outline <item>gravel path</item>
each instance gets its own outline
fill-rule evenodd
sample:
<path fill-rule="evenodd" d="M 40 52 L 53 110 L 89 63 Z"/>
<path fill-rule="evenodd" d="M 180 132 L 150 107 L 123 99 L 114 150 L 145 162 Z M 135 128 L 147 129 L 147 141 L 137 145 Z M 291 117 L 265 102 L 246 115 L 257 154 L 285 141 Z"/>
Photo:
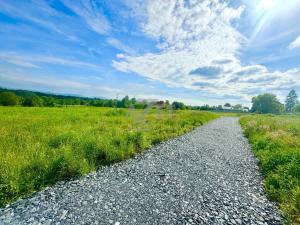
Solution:
<path fill-rule="evenodd" d="M 262 179 L 258 171 L 257 162 L 252 154 L 246 139 L 244 138 L 237 118 L 230 118 L 226 117 L 215 120 L 184 135 L 156 146 L 149 150 L 141 156 L 102 169 L 96 173 L 92 173 L 78 180 L 58 184 L 34 195 L 27 199 L 23 199 L 10 206 L 0 210 L 0 224 L 113 224 L 117 225 L 130 224 L 225 224 L 281 224 L 281 219 L 275 205 L 267 200 L 262 185 Z"/>

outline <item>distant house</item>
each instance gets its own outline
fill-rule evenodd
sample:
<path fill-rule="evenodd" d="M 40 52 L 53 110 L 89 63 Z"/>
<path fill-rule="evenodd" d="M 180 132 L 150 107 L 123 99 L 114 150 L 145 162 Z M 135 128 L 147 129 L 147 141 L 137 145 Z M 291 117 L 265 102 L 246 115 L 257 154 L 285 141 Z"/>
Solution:
<path fill-rule="evenodd" d="M 247 107 L 243 107 L 243 111 L 245 112 L 249 112 L 251 110 Z"/>
<path fill-rule="evenodd" d="M 162 108 L 164 107 L 164 101 L 157 101 L 154 103 L 154 107 L 155 105 L 156 107 L 161 109 Z"/>
<path fill-rule="evenodd" d="M 146 104 L 151 107 L 160 109 L 164 108 L 165 104 L 164 101 L 155 99 L 137 99 L 137 103 Z"/>
<path fill-rule="evenodd" d="M 227 102 L 227 103 L 224 104 L 223 109 L 224 110 L 232 110 L 233 108 L 231 104 Z"/>
<path fill-rule="evenodd" d="M 136 101 L 139 103 L 152 103 L 153 104 L 161 100 L 155 99 L 137 99 Z"/>
<path fill-rule="evenodd" d="M 223 110 L 231 110 L 234 109 L 230 106 L 223 106 Z"/>

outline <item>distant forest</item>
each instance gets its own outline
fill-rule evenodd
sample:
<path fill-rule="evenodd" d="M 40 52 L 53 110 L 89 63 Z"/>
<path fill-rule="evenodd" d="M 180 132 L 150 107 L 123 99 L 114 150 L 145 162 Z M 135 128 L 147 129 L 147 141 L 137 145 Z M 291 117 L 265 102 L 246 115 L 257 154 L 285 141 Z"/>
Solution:
<path fill-rule="evenodd" d="M 92 98 L 76 96 L 60 95 L 24 90 L 17 90 L 2 88 L 0 88 L 0 105 L 7 106 L 14 106 L 16 105 L 28 107 L 50 107 L 73 106 L 87 106 L 102 107 L 125 108 L 143 109 L 151 107 L 153 108 L 168 109 L 182 109 L 180 110 L 188 109 L 193 110 L 216 111 L 227 111 L 221 106 L 223 105 L 215 106 L 204 105 L 202 106 L 190 106 L 183 104 L 185 103 L 175 101 L 171 103 L 167 100 L 164 101 L 160 100 L 155 101 L 145 100 L 138 100 L 135 98 L 130 98 L 126 96 L 120 100 L 116 99 Z M 233 111 L 242 111 L 242 108 L 237 108 Z"/>

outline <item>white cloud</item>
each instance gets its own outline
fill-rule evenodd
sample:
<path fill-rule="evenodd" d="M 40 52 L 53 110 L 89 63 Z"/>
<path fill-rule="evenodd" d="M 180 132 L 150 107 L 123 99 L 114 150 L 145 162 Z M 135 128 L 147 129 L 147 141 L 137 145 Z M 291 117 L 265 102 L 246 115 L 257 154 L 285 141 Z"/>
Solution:
<path fill-rule="evenodd" d="M 128 54 L 134 54 L 135 52 L 134 50 L 117 39 L 113 38 L 107 38 L 107 40 L 106 40 L 108 44 L 117 49 Z"/>
<path fill-rule="evenodd" d="M 235 55 L 245 38 L 231 26 L 232 21 L 238 18 L 242 12 L 243 6 L 236 9 L 228 7 L 227 4 L 209 0 L 203 1 L 190 1 L 187 3 L 183 1 L 171 1 L 166 2 L 156 0 L 148 2 L 148 18 L 143 27 L 144 32 L 158 41 L 158 47 L 162 50 L 158 53 L 149 53 L 139 56 L 129 56 L 123 55 L 121 60 L 113 62 L 114 67 L 123 72 L 134 72 L 147 78 L 160 81 L 175 86 L 191 87 L 192 83 L 202 81 L 200 77 L 191 75 L 190 72 L 202 66 L 206 66 L 214 60 L 223 59 L 231 59 L 235 60 Z"/>
<path fill-rule="evenodd" d="M 215 99 L 224 97 L 233 99 L 240 98 L 242 102 L 249 102 L 254 87 L 257 87 L 257 94 L 264 91 L 273 90 L 282 86 L 289 88 L 294 85 L 300 88 L 300 69 L 283 72 L 277 71 L 270 73 L 266 67 L 259 65 L 242 65 L 238 59 L 239 51 L 247 42 L 247 39 L 234 27 L 233 22 L 239 19 L 245 7 L 231 8 L 225 1 L 217 0 L 192 0 L 188 1 L 178 0 L 166 1 L 150 0 L 147 6 L 147 18 L 142 27 L 145 34 L 157 41 L 158 52 L 135 56 L 123 55 L 118 55 L 118 60 L 114 61 L 113 65 L 117 70 L 128 73 L 132 72 L 151 80 L 159 81 L 173 87 L 181 87 L 196 91 L 202 91 L 201 96 L 205 98 Z M 209 78 L 202 75 L 193 73 L 192 71 L 202 71 L 210 68 L 218 68 L 218 72 Z M 278 95 L 283 95 L 283 92 L 278 91 Z"/>
<path fill-rule="evenodd" d="M 300 48 L 300 36 L 294 40 L 289 46 L 290 49 Z"/>
<path fill-rule="evenodd" d="M 69 24 L 71 20 L 66 16 L 59 13 L 51 7 L 49 5 L 45 0 L 41 0 L 37 1 L 35 0 L 31 3 L 24 1 L 18 3 L 17 6 L 6 1 L 0 1 L 0 11 L 5 14 L 9 15 L 14 18 L 19 18 L 27 20 L 41 27 L 46 28 L 59 34 L 64 36 L 70 40 L 74 39 L 75 37 L 67 32 L 66 31 L 67 26 L 63 26 L 68 22 Z M 54 20 L 62 20 L 66 22 L 64 23 L 58 23 Z"/>
<path fill-rule="evenodd" d="M 16 71 L 0 69 L 0 85 L 11 86 L 15 88 L 23 88 L 34 87 L 35 90 L 40 91 L 46 90 L 51 91 L 54 93 L 58 93 L 75 94 L 93 97 L 106 97 L 110 98 L 117 93 L 124 96 L 127 93 L 117 88 L 81 82 L 74 79 L 66 79 L 44 74 L 34 75 Z"/>
<path fill-rule="evenodd" d="M 37 64 L 39 63 L 50 64 L 67 66 L 83 68 L 97 70 L 101 68 L 97 65 L 77 60 L 57 57 L 44 55 L 37 55 L 21 54 L 14 52 L 0 52 L 0 60 L 6 62 L 19 66 L 24 67 L 38 68 L 41 67 Z"/>
<path fill-rule="evenodd" d="M 77 1 L 69 0 L 62 0 L 63 3 L 74 12 L 84 20 L 89 26 L 92 30 L 102 35 L 108 34 L 110 32 L 111 28 L 110 22 L 107 20 L 105 16 L 101 13 L 99 8 L 96 2 L 91 0 L 75 0 Z"/>
<path fill-rule="evenodd" d="M 175 1 L 161 1 L 156 0 L 148 2 L 148 19 L 144 27 L 144 32 L 158 40 L 162 40 L 161 46 L 181 49 L 198 47 L 201 41 L 216 41 L 216 38 L 226 37 L 226 40 L 231 41 L 227 44 L 233 44 L 230 50 L 235 50 L 235 47 L 239 46 L 240 39 L 242 36 L 232 28 L 231 21 L 238 18 L 243 10 L 243 6 L 235 9 L 229 7 L 224 3 L 217 1 L 203 0 L 205 1 L 185 1 L 181 0 Z M 223 48 L 226 44 L 222 44 Z"/>
<path fill-rule="evenodd" d="M 23 67 L 32 68 L 39 68 L 39 66 L 30 62 L 27 60 L 22 58 L 16 57 L 12 57 L 1 54 L 0 55 L 0 61 L 2 61 L 15 65 Z"/>

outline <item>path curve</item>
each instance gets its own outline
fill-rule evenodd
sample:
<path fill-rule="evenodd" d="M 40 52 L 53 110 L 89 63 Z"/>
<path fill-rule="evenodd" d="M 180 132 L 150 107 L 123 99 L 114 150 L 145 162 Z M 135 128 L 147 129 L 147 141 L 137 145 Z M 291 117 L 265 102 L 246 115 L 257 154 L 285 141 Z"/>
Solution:
<path fill-rule="evenodd" d="M 155 146 L 139 157 L 104 168 L 99 171 L 88 175 L 78 180 L 63 182 L 39 192 L 27 199 L 23 199 L 7 207 L 0 210 L 0 224 L 121 224 L 238 224 L 281 224 L 281 220 L 275 205 L 267 200 L 262 185 L 262 179 L 257 167 L 257 163 L 243 134 L 237 118 L 224 117 L 208 123 L 187 134 Z"/>

